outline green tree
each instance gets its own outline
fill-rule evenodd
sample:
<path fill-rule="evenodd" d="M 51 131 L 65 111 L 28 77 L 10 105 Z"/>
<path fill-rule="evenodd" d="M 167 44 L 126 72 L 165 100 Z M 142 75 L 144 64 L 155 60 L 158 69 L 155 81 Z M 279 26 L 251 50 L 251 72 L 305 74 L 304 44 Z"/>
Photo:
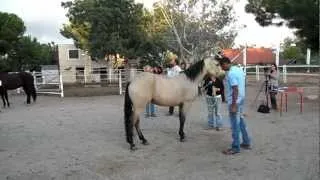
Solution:
<path fill-rule="evenodd" d="M 21 18 L 14 14 L 2 12 L 0 12 L 0 55 L 3 54 L 7 53 L 12 47 L 11 44 L 18 40 L 19 38 L 23 36 L 24 33 L 26 28 L 25 29 L 24 23 Z"/>
<path fill-rule="evenodd" d="M 62 7 L 68 9 L 67 17 L 69 18 L 70 24 L 65 26 L 61 31 L 61 34 L 68 38 L 72 38 L 78 47 L 88 50 L 93 57 L 103 58 L 107 54 L 114 54 L 119 53 L 128 57 L 132 57 L 136 56 L 137 49 L 141 48 L 141 43 L 144 39 L 145 35 L 143 29 L 143 24 L 141 24 L 143 15 L 143 8 L 142 4 L 135 4 L 133 0 L 121 0 L 117 1 L 111 0 L 101 0 L 97 1 L 91 0 L 75 0 L 75 1 L 62 2 Z"/>
<path fill-rule="evenodd" d="M 40 65 L 42 65 L 51 64 L 53 55 L 52 52 L 52 48 L 47 44 L 40 44 L 37 40 L 36 38 L 32 38 L 31 36 L 25 36 L 21 38 L 17 41 L 18 42 L 13 43 L 12 48 L 8 53 L 8 59 L 4 60 L 2 60 L 2 65 L 3 64 L 7 67 L 3 68 L 7 71 L 18 71 L 31 70 L 29 71 L 36 70 L 40 70 Z"/>
<path fill-rule="evenodd" d="M 295 33 L 307 46 L 314 50 L 319 51 L 319 0 L 248 0 L 249 3 L 246 6 L 246 12 L 253 13 L 256 17 L 255 19 L 261 26 L 276 25 L 280 26 L 284 24 L 287 24 L 289 28 L 297 29 Z"/>
<path fill-rule="evenodd" d="M 171 29 L 170 27 L 165 20 L 163 16 L 159 7 L 155 6 L 153 10 L 154 11 L 150 11 L 144 10 L 144 12 L 142 20 L 143 28 L 145 36 L 140 48 L 138 50 L 139 57 L 141 58 L 140 65 L 143 66 L 147 64 L 152 66 L 161 65 L 164 63 L 164 59 L 163 55 L 164 53 L 168 48 L 167 42 L 166 35 Z"/>
<path fill-rule="evenodd" d="M 280 54 L 280 58 L 285 60 L 288 64 L 289 61 L 295 61 L 295 63 L 300 64 L 305 64 L 306 54 L 306 49 L 304 44 L 300 42 L 302 41 L 298 39 L 285 38 L 284 42 L 281 47 L 282 50 Z"/>
<path fill-rule="evenodd" d="M 168 45 L 171 51 L 179 55 L 179 56 L 182 61 L 187 60 L 195 61 L 211 53 L 213 49 L 223 44 L 224 48 L 231 47 L 236 36 L 236 32 L 233 25 L 235 21 L 232 5 L 229 0 L 218 1 L 216 0 L 203 0 L 199 1 L 195 0 L 179 0 L 181 1 L 168 0 L 166 4 L 159 3 L 158 6 L 161 7 L 163 15 L 172 30 L 167 32 Z"/>

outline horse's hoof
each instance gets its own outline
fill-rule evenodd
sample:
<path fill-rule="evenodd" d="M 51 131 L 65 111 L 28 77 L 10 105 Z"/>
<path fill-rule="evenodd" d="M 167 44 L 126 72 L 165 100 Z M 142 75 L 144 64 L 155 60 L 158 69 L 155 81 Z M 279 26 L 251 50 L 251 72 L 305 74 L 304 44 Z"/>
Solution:
<path fill-rule="evenodd" d="M 130 150 L 133 151 L 137 150 L 137 147 L 135 145 L 131 145 Z"/>
<path fill-rule="evenodd" d="M 143 141 L 142 144 L 145 145 L 149 145 L 149 142 L 147 141 Z"/>

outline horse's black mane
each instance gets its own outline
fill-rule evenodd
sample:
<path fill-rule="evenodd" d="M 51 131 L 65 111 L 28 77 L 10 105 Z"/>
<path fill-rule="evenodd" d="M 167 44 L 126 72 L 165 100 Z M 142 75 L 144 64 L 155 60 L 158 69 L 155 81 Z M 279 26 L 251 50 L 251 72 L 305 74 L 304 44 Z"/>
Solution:
<path fill-rule="evenodd" d="M 203 71 L 204 65 L 204 60 L 201 60 L 192 65 L 187 69 L 183 72 L 187 77 L 189 79 L 192 81 L 194 81 L 197 76 Z"/>

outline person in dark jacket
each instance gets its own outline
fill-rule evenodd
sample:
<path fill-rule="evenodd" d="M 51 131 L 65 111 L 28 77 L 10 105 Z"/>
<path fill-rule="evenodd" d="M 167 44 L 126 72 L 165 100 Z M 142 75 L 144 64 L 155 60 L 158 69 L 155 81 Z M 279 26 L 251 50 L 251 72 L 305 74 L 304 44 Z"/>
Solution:
<path fill-rule="evenodd" d="M 215 128 L 218 132 L 222 126 L 222 118 L 220 113 L 221 101 L 222 98 L 221 97 L 222 92 L 221 88 L 223 85 L 222 81 L 220 79 L 213 77 L 209 77 L 205 79 L 204 88 L 206 92 L 206 97 L 208 112 L 208 128 Z"/>

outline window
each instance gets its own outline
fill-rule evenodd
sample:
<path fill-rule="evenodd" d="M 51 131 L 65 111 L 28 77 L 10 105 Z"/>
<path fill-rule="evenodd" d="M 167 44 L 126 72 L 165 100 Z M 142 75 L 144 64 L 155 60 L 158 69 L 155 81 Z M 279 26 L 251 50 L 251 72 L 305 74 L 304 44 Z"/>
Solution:
<path fill-rule="evenodd" d="M 79 59 L 79 50 L 69 50 L 69 54 L 68 55 L 69 59 Z"/>

